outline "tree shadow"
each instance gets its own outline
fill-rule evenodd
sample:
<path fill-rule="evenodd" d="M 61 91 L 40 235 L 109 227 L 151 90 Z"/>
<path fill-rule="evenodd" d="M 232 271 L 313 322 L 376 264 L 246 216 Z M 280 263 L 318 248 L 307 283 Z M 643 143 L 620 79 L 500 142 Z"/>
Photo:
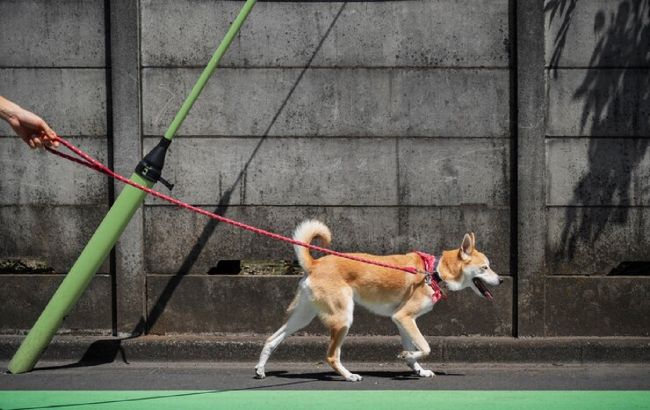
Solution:
<path fill-rule="evenodd" d="M 583 79 L 571 97 L 582 104 L 580 120 L 580 135 L 589 137 L 587 149 L 588 171 L 579 178 L 565 212 L 565 222 L 552 264 L 558 264 L 555 268 L 580 254 L 582 249 L 593 249 L 596 243 L 615 226 L 625 227 L 630 224 L 630 206 L 639 205 L 639 195 L 644 194 L 635 189 L 635 174 L 648 149 L 650 124 L 650 77 L 648 70 L 650 63 L 650 0 L 620 0 L 615 8 L 608 10 L 599 10 L 594 17 L 594 33 L 597 39 Z M 578 0 L 547 0 L 544 10 L 552 25 L 557 18 L 560 22 L 550 60 L 550 75 L 556 78 Z M 613 246 L 610 254 L 599 252 L 597 264 L 618 263 L 615 259 L 620 256 L 620 246 L 625 246 L 619 243 Z"/>

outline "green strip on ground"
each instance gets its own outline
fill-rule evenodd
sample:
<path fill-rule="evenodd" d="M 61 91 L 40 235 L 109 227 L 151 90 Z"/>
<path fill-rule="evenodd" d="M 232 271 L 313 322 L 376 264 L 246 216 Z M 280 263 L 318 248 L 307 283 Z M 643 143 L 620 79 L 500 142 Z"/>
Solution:
<path fill-rule="evenodd" d="M 307 409 L 358 410 L 367 408 L 372 410 L 405 408 L 466 409 L 525 409 L 529 410 L 544 409 L 558 410 L 567 409 L 650 409 L 650 391 L 278 391 L 259 391 L 244 390 L 240 391 L 0 391 L 0 410 L 33 409 L 177 409 L 265 409 Z"/>

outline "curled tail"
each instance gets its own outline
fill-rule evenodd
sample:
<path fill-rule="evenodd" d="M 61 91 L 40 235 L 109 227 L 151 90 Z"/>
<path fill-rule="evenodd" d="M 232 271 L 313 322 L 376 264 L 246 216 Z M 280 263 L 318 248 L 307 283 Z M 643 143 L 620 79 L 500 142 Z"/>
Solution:
<path fill-rule="evenodd" d="M 306 220 L 299 225 L 294 232 L 293 239 L 303 242 L 310 243 L 314 238 L 318 237 L 323 242 L 323 246 L 328 246 L 331 241 L 331 233 L 328 227 L 321 222 L 316 220 Z M 294 245 L 294 249 L 300 266 L 309 274 L 314 260 L 310 254 L 309 249 L 298 245 Z"/>

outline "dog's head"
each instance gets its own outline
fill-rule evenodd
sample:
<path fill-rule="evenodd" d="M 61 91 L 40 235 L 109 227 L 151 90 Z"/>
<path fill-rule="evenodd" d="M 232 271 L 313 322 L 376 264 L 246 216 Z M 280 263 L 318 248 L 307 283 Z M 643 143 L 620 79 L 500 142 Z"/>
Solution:
<path fill-rule="evenodd" d="M 448 289 L 455 291 L 470 287 L 480 296 L 491 300 L 493 296 L 486 285 L 496 286 L 500 285 L 503 281 L 490 267 L 489 261 L 487 257 L 476 249 L 475 241 L 475 237 L 473 233 L 469 233 L 464 236 L 459 249 L 444 251 L 438 268 L 441 277 L 447 285 Z"/>

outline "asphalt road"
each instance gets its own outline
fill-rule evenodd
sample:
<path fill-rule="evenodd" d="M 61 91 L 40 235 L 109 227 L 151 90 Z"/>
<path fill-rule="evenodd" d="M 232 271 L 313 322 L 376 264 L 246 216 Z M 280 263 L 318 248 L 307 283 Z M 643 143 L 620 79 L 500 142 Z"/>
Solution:
<path fill-rule="evenodd" d="M 55 363 L 39 363 L 35 370 L 27 374 L 14 375 L 3 372 L 0 376 L 0 390 L 213 390 L 226 391 L 249 390 L 650 390 L 650 366 L 644 365 L 595 364 L 583 365 L 557 365 L 519 364 L 507 365 L 437 364 L 425 366 L 435 371 L 438 376 L 428 379 L 421 379 L 412 375 L 404 365 L 395 364 L 345 363 L 349 370 L 362 375 L 364 379 L 360 382 L 346 382 L 322 363 L 270 363 L 267 367 L 267 378 L 262 380 L 253 379 L 253 363 L 177 363 L 162 363 L 140 362 L 127 364 L 115 362 L 93 366 Z M 6 369 L 7 363 L 0 362 L 1 368 Z"/>

